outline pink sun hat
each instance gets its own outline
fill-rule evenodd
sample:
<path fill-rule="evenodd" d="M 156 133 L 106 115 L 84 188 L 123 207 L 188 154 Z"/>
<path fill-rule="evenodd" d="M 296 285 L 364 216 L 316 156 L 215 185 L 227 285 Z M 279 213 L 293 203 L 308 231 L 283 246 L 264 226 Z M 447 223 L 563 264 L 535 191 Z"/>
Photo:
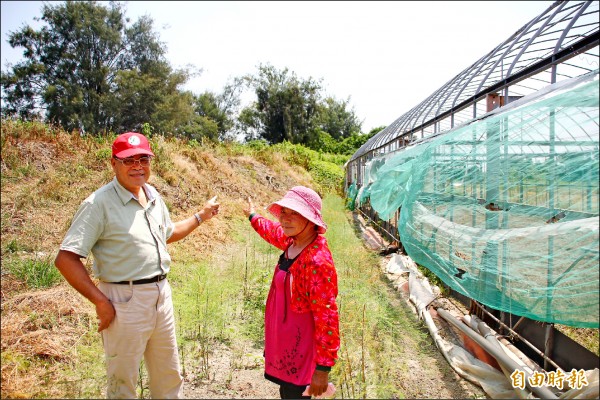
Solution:
<path fill-rule="evenodd" d="M 297 212 L 311 222 L 318 226 L 317 232 L 322 234 L 326 232 L 327 226 L 322 218 L 322 201 L 319 195 L 312 189 L 302 186 L 295 186 L 288 191 L 282 199 L 269 205 L 267 209 L 271 214 L 278 218 L 280 216 L 282 207 L 288 208 Z"/>

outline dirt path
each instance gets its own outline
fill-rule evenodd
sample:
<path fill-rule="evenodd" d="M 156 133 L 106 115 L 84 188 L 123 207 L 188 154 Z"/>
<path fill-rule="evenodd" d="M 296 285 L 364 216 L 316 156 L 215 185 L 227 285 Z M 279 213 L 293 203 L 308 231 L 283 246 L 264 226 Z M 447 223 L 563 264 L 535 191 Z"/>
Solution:
<path fill-rule="evenodd" d="M 196 366 L 190 365 L 186 367 L 184 394 L 185 398 L 202 399 L 235 398 L 252 398 L 256 399 L 279 398 L 278 386 L 263 378 L 263 363 L 262 350 L 253 348 L 248 344 L 242 348 L 243 352 L 240 357 L 240 353 L 222 344 L 217 344 L 209 358 L 209 366 L 207 372 L 197 367 L 197 363 L 192 360 L 188 363 Z"/>
<path fill-rule="evenodd" d="M 249 343 L 239 344 L 228 346 L 221 344 L 215 345 L 213 352 L 209 356 L 208 373 L 199 368 L 197 360 L 188 360 L 185 379 L 186 383 L 184 394 L 186 398 L 205 399 L 230 398 L 279 398 L 278 386 L 264 379 L 262 350 L 252 347 Z M 397 353 L 388 355 L 399 365 L 393 376 L 388 377 L 390 386 L 403 393 L 406 398 L 451 398 L 458 399 L 487 397 L 482 389 L 463 379 L 452 369 L 432 341 L 424 343 L 418 338 L 404 336 Z M 408 307 L 401 294 L 389 287 L 388 294 L 391 304 L 397 307 Z"/>
<path fill-rule="evenodd" d="M 393 354 L 387 354 L 388 362 L 395 366 L 392 376 L 381 377 L 389 388 L 390 398 L 487 398 L 485 392 L 479 387 L 461 378 L 451 367 L 437 348 L 428 332 L 409 305 L 405 294 L 394 289 L 393 285 L 388 282 L 382 271 L 381 279 L 387 282 L 385 293 L 391 306 L 395 308 L 403 308 L 413 319 L 413 323 L 423 325 L 423 334 L 416 338 L 409 335 L 402 335 Z M 278 386 L 264 379 L 262 350 L 247 342 L 235 342 L 226 344 L 220 343 L 212 343 L 206 369 L 200 366 L 199 360 L 187 356 L 185 370 L 185 386 L 184 393 L 186 398 L 206 399 L 227 398 L 279 398 Z M 371 229 L 362 236 L 366 243 L 369 238 L 376 245 L 381 245 L 383 239 L 375 237 L 376 233 Z M 366 374 L 375 374 L 376 366 L 369 366 Z M 342 398 L 342 392 L 338 389 L 337 398 Z M 363 398 L 362 393 L 350 397 Z M 344 357 L 343 348 L 339 356 Z M 384 264 L 386 259 L 382 256 L 381 260 Z M 226 255 L 229 250 L 223 250 Z"/>

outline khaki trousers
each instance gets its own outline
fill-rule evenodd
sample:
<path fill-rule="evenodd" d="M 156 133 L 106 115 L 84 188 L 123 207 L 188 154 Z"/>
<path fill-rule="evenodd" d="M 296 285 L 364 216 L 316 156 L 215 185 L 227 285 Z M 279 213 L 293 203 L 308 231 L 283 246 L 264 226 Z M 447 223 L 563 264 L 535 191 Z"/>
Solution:
<path fill-rule="evenodd" d="M 98 287 L 112 302 L 116 311 L 116 317 L 107 329 L 101 331 L 105 354 L 108 384 L 107 389 L 107 398 L 120 398 L 135 399 L 140 364 L 143 356 L 149 379 L 149 387 L 152 398 L 171 399 L 183 398 L 183 380 L 180 370 L 180 365 L 176 340 L 175 325 L 171 289 L 167 279 L 158 282 L 138 285 L 115 284 L 100 282 Z"/>

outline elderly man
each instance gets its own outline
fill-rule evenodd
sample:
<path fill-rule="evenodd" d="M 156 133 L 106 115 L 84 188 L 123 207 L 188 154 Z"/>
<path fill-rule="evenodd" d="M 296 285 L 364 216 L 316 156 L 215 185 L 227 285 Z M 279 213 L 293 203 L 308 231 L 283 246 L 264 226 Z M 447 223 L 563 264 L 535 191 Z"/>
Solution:
<path fill-rule="evenodd" d="M 60 247 L 55 264 L 70 285 L 95 305 L 104 347 L 108 379 L 107 398 L 135 398 L 140 363 L 143 357 L 148 371 L 150 392 L 153 398 L 181 398 L 183 384 L 177 347 L 171 289 L 167 278 L 171 261 L 167 248 L 167 244 L 184 238 L 203 222 L 217 214 L 219 207 L 215 197 L 207 202 L 201 210 L 188 218 L 175 223 L 171 221 L 167 207 L 156 189 L 147 183 L 151 173 L 152 152 L 146 137 L 132 131 L 118 136 L 113 143 L 111 163 L 115 176 L 112 181 L 99 189 L 82 202 Z M 91 280 L 81 259 L 87 257 L 91 252 L 94 256 L 93 273 L 99 281 L 98 287 Z"/>

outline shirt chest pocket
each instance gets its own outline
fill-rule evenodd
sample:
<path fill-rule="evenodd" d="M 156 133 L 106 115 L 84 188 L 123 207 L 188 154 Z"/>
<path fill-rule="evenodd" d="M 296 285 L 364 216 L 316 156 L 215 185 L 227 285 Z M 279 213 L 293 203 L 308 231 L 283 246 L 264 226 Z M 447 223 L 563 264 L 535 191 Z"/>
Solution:
<path fill-rule="evenodd" d="M 153 207 L 145 211 L 145 217 L 150 228 L 153 234 L 161 241 L 166 242 L 167 228 L 160 212 L 157 207 Z"/>

